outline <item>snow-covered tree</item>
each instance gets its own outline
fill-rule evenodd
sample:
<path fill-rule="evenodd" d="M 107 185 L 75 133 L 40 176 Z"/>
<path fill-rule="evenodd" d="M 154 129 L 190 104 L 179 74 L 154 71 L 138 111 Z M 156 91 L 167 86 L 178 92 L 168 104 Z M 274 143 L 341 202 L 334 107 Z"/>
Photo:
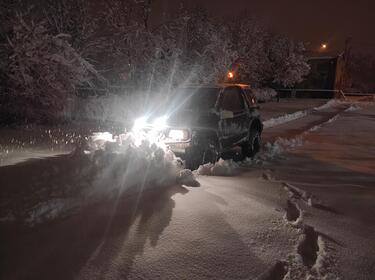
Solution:
<path fill-rule="evenodd" d="M 139 5 L 140 9 L 140 15 L 144 26 L 148 31 L 149 27 L 149 20 L 151 12 L 151 6 L 153 2 L 153 0 L 135 0 L 138 5 Z"/>
<path fill-rule="evenodd" d="M 279 84 L 285 86 L 291 86 L 298 82 L 302 81 L 303 77 L 308 73 L 309 67 L 303 54 L 303 45 L 300 43 L 295 43 L 288 38 L 271 34 L 264 25 L 244 14 L 244 15 L 233 21 L 228 23 L 233 49 L 238 52 L 238 59 L 234 65 L 237 72 L 237 79 L 257 86 L 262 86 L 274 84 Z"/>
<path fill-rule="evenodd" d="M 212 82 L 219 81 L 226 73 L 236 57 L 236 53 L 230 46 L 230 40 L 225 33 L 225 28 L 214 24 L 214 22 L 203 10 L 183 11 L 175 18 L 152 28 L 145 24 L 145 16 L 138 16 L 145 14 L 144 10 L 148 11 L 151 7 L 151 1 L 128 1 L 129 3 L 117 0 L 110 0 L 103 11 L 103 15 L 108 35 L 108 55 L 112 56 L 106 61 L 113 61 L 113 77 L 120 76 L 127 85 L 159 87 L 163 85 L 171 86 L 183 83 Z"/>
<path fill-rule="evenodd" d="M 190 13 L 188 22 L 187 23 L 186 38 L 187 42 L 185 51 L 186 55 L 186 62 L 192 64 L 191 69 L 197 69 L 196 78 L 197 82 L 201 81 L 205 83 L 209 83 L 222 81 L 230 67 L 237 57 L 237 51 L 231 47 L 231 42 L 230 37 L 227 36 L 229 31 L 226 26 L 223 26 L 216 23 L 208 16 L 205 10 L 195 10 Z"/>
<path fill-rule="evenodd" d="M 238 80 L 241 81 L 256 85 L 262 84 L 269 71 L 270 67 L 267 55 L 267 48 L 266 43 L 269 35 L 266 29 L 255 20 L 244 14 L 235 20 L 229 23 L 228 26 L 230 31 L 229 35 L 231 36 L 232 48 L 238 52 L 238 59 L 235 64 L 236 74 Z"/>
<path fill-rule="evenodd" d="M 230 38 L 226 37 L 227 28 L 216 24 L 203 9 L 196 9 L 192 11 L 182 11 L 180 15 L 175 19 L 162 25 L 158 29 L 159 40 L 161 38 L 163 47 L 161 48 L 162 52 L 168 54 L 165 65 L 170 65 L 170 71 L 167 72 L 170 78 L 169 85 L 177 85 L 193 83 L 214 83 L 222 80 L 231 65 L 236 58 L 236 53 L 230 46 Z"/>
<path fill-rule="evenodd" d="M 0 23 L 1 21 L 0 28 L 0 98 L 6 88 L 6 73 L 8 69 L 9 50 L 6 48 L 7 38 L 11 31 L 11 25 L 10 20 L 13 16 L 13 11 L 14 5 L 13 1 L 9 0 L 5 0 L 0 2 Z"/>
<path fill-rule="evenodd" d="M 104 7 L 101 13 L 102 21 L 102 33 L 105 40 L 105 45 L 102 56 L 98 57 L 99 63 L 107 70 L 106 75 L 111 82 L 115 84 L 122 84 L 124 83 L 133 84 L 139 66 L 149 59 L 150 45 L 149 34 L 141 22 L 134 19 L 136 3 L 131 0 L 119 1 L 121 0 L 109 0 L 104 3 Z"/>
<path fill-rule="evenodd" d="M 300 81 L 309 69 L 302 53 L 302 46 L 282 37 L 273 35 L 261 24 L 245 15 L 231 21 L 219 22 L 208 15 L 204 9 L 182 10 L 174 17 L 164 20 L 159 26 L 150 25 L 150 17 L 153 0 L 107 0 L 94 5 L 88 0 L 36 0 L 17 1 L 5 0 L 8 10 L 0 10 L 0 16 L 3 24 L 0 28 L 0 43 L 6 48 L 0 48 L 0 76 L 2 80 L 1 86 L 9 93 L 7 102 L 23 110 L 20 115 L 36 119 L 47 116 L 51 119 L 56 111 L 60 110 L 69 96 L 73 96 L 78 85 L 92 83 L 111 92 L 116 86 L 132 88 L 134 92 L 149 90 L 166 92 L 173 86 L 196 83 L 213 83 L 222 81 L 229 69 L 235 68 L 237 81 L 261 86 L 275 84 L 290 86 Z M 11 3 L 15 8 L 9 9 Z"/>
<path fill-rule="evenodd" d="M 269 58 L 271 65 L 271 75 L 273 83 L 282 85 L 286 87 L 290 87 L 297 83 L 302 81 L 305 76 L 309 73 L 310 68 L 305 57 L 303 53 L 305 47 L 300 43 L 296 43 L 285 37 L 279 36 L 275 36 L 270 38 L 269 49 Z"/>
<path fill-rule="evenodd" d="M 99 27 L 99 19 L 93 12 L 92 1 L 86 0 L 61 0 L 57 1 L 53 0 L 40 0 L 37 7 L 40 11 L 41 15 L 40 17 L 47 20 L 48 27 L 52 34 L 69 34 L 71 37 L 70 42 L 73 48 L 79 52 L 81 56 L 87 59 L 95 60 L 95 57 L 103 51 L 104 47 L 103 37 L 98 33 Z"/>
<path fill-rule="evenodd" d="M 70 36 L 66 34 L 51 35 L 44 20 L 36 22 L 25 18 L 22 14 L 17 14 L 13 21 L 12 32 L 12 36 L 8 37 L 6 46 L 10 54 L 8 68 L 9 89 L 10 97 L 9 104 L 17 115 L 21 118 L 25 118 L 36 121 L 46 121 L 57 118 L 60 112 L 64 107 L 66 100 L 75 92 L 76 86 L 90 82 L 90 73 L 91 65 L 86 61 L 73 49 L 69 43 Z"/>

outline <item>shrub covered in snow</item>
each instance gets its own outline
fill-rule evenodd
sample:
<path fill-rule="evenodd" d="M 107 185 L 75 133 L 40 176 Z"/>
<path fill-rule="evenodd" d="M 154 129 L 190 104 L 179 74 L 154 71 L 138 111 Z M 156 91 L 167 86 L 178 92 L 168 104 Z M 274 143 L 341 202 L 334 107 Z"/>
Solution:
<path fill-rule="evenodd" d="M 270 101 L 277 96 L 277 92 L 274 89 L 270 88 L 255 88 L 251 90 L 254 94 L 258 102 L 266 102 Z"/>

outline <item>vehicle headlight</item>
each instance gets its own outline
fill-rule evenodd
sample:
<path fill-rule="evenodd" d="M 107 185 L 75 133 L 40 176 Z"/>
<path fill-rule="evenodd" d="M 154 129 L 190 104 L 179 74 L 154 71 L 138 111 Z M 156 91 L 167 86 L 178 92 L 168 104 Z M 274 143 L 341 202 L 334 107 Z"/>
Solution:
<path fill-rule="evenodd" d="M 187 130 L 181 129 L 170 129 L 168 133 L 168 140 L 173 141 L 185 141 L 189 139 L 189 132 Z"/>
<path fill-rule="evenodd" d="M 142 117 L 137 119 L 134 121 L 133 129 L 131 130 L 135 131 L 139 131 L 144 128 L 146 127 L 147 123 L 147 119 L 146 117 Z"/>

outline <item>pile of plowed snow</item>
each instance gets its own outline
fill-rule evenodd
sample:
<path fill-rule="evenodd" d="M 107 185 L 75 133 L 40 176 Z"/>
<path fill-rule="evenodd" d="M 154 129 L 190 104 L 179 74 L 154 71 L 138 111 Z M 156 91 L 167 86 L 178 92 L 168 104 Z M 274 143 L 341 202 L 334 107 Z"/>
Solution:
<path fill-rule="evenodd" d="M 240 165 L 232 160 L 232 159 L 228 160 L 224 160 L 220 158 L 215 164 L 211 163 L 209 163 L 202 165 L 197 169 L 195 173 L 199 175 L 216 176 L 232 176 L 236 174 L 239 166 Z"/>
<path fill-rule="evenodd" d="M 106 132 L 104 133 L 95 133 L 89 140 L 83 152 L 90 157 L 95 166 L 100 170 L 95 181 L 95 185 L 99 188 L 110 183 L 110 188 L 117 188 L 121 189 L 128 188 L 135 185 L 149 186 L 156 185 L 167 185 L 180 184 L 190 186 L 197 186 L 198 184 L 193 174 L 190 170 L 184 168 L 184 162 L 171 151 L 159 143 L 152 143 L 147 140 L 140 141 L 131 133 L 124 134 L 113 137 L 111 133 Z"/>

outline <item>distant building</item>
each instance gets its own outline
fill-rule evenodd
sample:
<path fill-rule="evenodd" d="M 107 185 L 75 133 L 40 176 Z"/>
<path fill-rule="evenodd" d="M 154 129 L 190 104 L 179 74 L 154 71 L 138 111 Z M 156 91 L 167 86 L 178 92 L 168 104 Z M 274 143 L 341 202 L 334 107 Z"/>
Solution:
<path fill-rule="evenodd" d="M 284 88 L 278 90 L 281 97 L 292 97 L 290 96 L 301 97 L 330 98 L 334 97 L 337 92 L 342 89 L 344 80 L 344 73 L 345 65 L 344 54 L 330 54 L 326 52 L 314 53 L 310 52 L 306 54 L 311 69 L 309 73 L 305 78 L 304 81 L 298 84 L 293 88 Z"/>

